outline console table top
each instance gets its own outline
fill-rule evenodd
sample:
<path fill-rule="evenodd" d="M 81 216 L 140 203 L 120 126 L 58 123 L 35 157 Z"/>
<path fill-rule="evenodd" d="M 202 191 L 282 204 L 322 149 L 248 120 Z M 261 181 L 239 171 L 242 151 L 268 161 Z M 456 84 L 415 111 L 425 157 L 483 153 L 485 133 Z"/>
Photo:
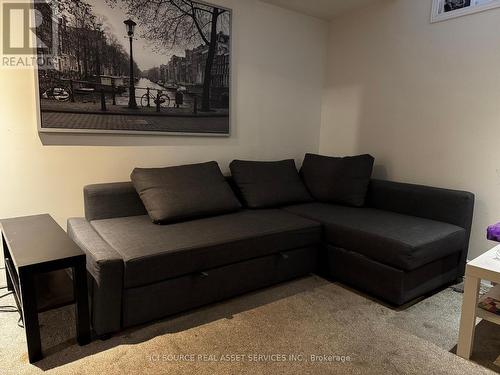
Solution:
<path fill-rule="evenodd" d="M 17 269 L 34 265 L 39 265 L 76 257 L 83 257 L 84 253 L 67 235 L 65 231 L 61 228 L 49 214 L 38 215 L 22 217 L 0 220 L 0 229 L 7 245 L 14 264 Z"/>

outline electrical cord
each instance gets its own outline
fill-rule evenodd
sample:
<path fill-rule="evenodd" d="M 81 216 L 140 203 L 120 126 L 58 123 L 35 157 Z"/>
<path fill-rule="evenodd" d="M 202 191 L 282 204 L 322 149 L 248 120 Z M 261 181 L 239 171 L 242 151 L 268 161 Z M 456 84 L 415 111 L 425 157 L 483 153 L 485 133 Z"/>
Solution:
<path fill-rule="evenodd" d="M 16 306 L 8 305 L 0 305 L 0 313 L 20 313 Z M 18 320 L 17 323 L 18 327 L 23 328 L 24 328 L 24 325 L 22 323 L 22 316 L 20 315 Z M 0 297 L 1 298 L 5 296 Z"/>
<path fill-rule="evenodd" d="M 464 292 L 464 282 L 462 277 L 462 281 L 459 283 L 455 285 L 450 286 L 449 288 L 455 292 L 463 294 Z M 479 291 L 479 295 L 481 295 L 481 296 L 489 292 L 489 290 L 493 287 L 490 285 L 481 283 L 480 286 Z"/>
<path fill-rule="evenodd" d="M 12 294 L 14 292 L 11 291 L 5 294 L 0 296 L 0 298 L 3 298 L 7 296 Z"/>
<path fill-rule="evenodd" d="M 8 305 L 0 305 L 0 313 L 13 313 L 17 312 L 20 316 L 17 322 L 18 327 L 23 328 L 24 328 L 24 325 L 22 321 L 22 317 L 20 312 L 16 306 Z M 0 299 L 8 296 L 14 293 L 11 291 L 9 292 L 4 294 L 0 296 Z M 0 286 L 0 290 L 5 289 L 7 289 L 7 286 Z M 5 270 L 5 267 L 0 267 L 0 270 Z"/>
<path fill-rule="evenodd" d="M 0 313 L 4 312 L 8 313 L 15 312 L 19 312 L 19 311 L 16 306 L 10 305 L 0 305 Z M 8 296 L 12 294 L 14 292 L 9 292 L 0 296 L 0 299 Z"/>

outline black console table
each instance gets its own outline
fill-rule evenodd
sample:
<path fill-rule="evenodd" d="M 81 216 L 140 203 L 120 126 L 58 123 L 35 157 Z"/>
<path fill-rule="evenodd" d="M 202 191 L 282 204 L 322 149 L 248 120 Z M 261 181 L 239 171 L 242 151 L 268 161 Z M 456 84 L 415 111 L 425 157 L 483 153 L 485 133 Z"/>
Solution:
<path fill-rule="evenodd" d="M 13 292 L 17 306 L 21 314 L 25 329 L 30 363 L 36 362 L 42 358 L 38 313 L 44 311 L 74 303 L 76 308 L 77 340 L 80 345 L 84 345 L 90 342 L 90 332 L 85 255 L 81 250 L 66 234 L 50 215 L 42 215 L 0 220 L 0 225 L 8 290 Z"/>

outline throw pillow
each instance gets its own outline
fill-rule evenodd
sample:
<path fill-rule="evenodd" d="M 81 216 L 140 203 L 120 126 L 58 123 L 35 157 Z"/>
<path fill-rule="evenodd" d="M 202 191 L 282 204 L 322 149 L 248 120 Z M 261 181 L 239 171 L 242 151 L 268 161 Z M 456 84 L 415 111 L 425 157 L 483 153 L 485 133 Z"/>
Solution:
<path fill-rule="evenodd" d="M 207 163 L 161 168 L 135 168 L 131 175 L 131 180 L 143 203 L 149 215 L 154 223 L 163 224 L 205 216 L 217 215 L 236 211 L 242 207 L 223 175 L 217 163 L 213 161 Z"/>

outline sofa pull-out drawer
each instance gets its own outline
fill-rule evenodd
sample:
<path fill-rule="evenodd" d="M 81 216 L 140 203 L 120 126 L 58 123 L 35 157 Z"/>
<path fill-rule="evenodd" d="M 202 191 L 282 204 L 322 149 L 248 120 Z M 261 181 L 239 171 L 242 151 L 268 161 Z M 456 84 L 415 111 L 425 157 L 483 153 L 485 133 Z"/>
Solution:
<path fill-rule="evenodd" d="M 268 256 L 232 264 L 195 273 L 157 283 L 135 288 L 131 288 L 124 291 L 123 308 L 123 323 L 125 327 L 146 322 L 240 294 L 314 272 L 317 264 L 317 249 L 313 247 L 307 247 L 273 254 Z M 139 306 L 148 306 L 147 309 L 136 308 Z"/>
<path fill-rule="evenodd" d="M 287 253 L 282 252 L 278 254 L 280 255 L 279 256 L 282 258 L 280 259 L 287 260 L 289 259 L 289 255 Z"/>

